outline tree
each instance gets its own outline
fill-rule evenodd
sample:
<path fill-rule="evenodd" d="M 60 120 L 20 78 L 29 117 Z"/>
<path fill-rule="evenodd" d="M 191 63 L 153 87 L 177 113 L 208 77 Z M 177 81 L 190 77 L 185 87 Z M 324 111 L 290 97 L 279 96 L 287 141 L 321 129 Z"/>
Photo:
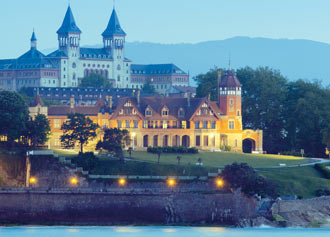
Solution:
<path fill-rule="evenodd" d="M 34 147 L 38 145 L 42 145 L 46 143 L 48 140 L 51 133 L 51 129 L 50 126 L 49 121 L 45 115 L 43 114 L 39 114 L 34 118 L 30 117 L 30 118 L 27 123 L 26 130 L 26 136 L 30 141 L 32 146 Z"/>
<path fill-rule="evenodd" d="M 197 83 L 196 96 L 198 98 L 207 97 L 210 93 L 211 95 L 211 99 L 212 101 L 216 101 L 218 97 L 217 95 L 218 79 L 218 72 L 217 74 L 218 68 L 216 67 L 212 69 L 211 69 L 205 74 L 200 74 L 193 78 L 193 80 Z"/>
<path fill-rule="evenodd" d="M 182 157 L 181 156 L 177 156 L 178 164 L 179 166 L 180 164 L 180 162 Z"/>
<path fill-rule="evenodd" d="M 147 94 L 153 94 L 155 93 L 155 89 L 153 85 L 152 86 L 150 82 L 148 82 L 144 84 L 142 88 L 142 91 Z"/>
<path fill-rule="evenodd" d="M 89 74 L 91 75 L 86 76 L 83 78 L 82 79 L 80 84 L 79 87 L 86 88 L 86 87 L 101 88 L 112 88 L 112 86 L 107 78 L 106 78 L 99 74 L 93 73 Z"/>
<path fill-rule="evenodd" d="M 243 128 L 259 129 L 263 130 L 264 149 L 269 153 L 274 153 L 276 154 L 280 151 L 285 149 L 284 139 L 285 137 L 284 127 L 285 121 L 285 109 L 287 90 L 287 79 L 282 76 L 279 71 L 274 70 L 267 67 L 260 67 L 255 70 L 249 67 L 240 69 L 235 73 L 242 84 L 242 112 Z"/>
<path fill-rule="evenodd" d="M 129 143 L 131 139 L 128 130 L 124 129 L 112 128 L 108 129 L 107 128 L 104 132 L 103 141 L 99 141 L 97 144 L 96 149 L 98 150 L 102 149 L 106 150 L 110 153 L 121 159 L 123 159 L 123 149 L 125 146 L 125 144 Z"/>
<path fill-rule="evenodd" d="M 241 163 L 239 164 L 235 162 L 231 165 L 227 165 L 224 169 L 220 175 L 225 182 L 227 188 L 235 190 L 240 188 L 246 195 L 252 196 L 257 194 L 263 197 L 268 196 L 274 197 L 278 195 L 277 192 L 277 186 L 263 177 L 259 175 L 252 167 L 245 163 Z"/>
<path fill-rule="evenodd" d="M 26 104 L 22 98 L 18 93 L 2 90 L 0 90 L 0 135 L 7 137 L 7 141 L 12 145 L 16 139 L 18 139 L 23 136 L 25 131 L 27 122 L 29 117 L 29 113 L 28 108 Z"/>
<path fill-rule="evenodd" d="M 77 113 L 73 113 L 75 114 L 70 114 L 67 121 L 62 125 L 61 130 L 63 130 L 63 134 L 60 139 L 62 144 L 65 148 L 73 148 L 76 144 L 78 141 L 80 145 L 80 152 L 83 153 L 83 146 L 89 142 L 92 139 L 96 137 L 96 130 L 99 126 L 96 124 L 90 119 L 83 114 Z"/>
<path fill-rule="evenodd" d="M 158 164 L 159 166 L 160 162 L 160 158 L 162 153 L 162 149 L 160 148 L 158 149 L 157 150 Z"/>

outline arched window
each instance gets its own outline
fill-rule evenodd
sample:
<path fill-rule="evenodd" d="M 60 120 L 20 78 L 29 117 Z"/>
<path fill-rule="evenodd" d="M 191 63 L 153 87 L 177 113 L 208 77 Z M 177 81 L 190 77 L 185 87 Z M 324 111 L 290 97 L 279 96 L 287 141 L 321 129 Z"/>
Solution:
<path fill-rule="evenodd" d="M 121 70 L 121 67 L 118 63 L 117 69 L 118 71 Z"/>
<path fill-rule="evenodd" d="M 72 66 L 72 68 L 76 68 L 76 63 L 73 63 Z"/>

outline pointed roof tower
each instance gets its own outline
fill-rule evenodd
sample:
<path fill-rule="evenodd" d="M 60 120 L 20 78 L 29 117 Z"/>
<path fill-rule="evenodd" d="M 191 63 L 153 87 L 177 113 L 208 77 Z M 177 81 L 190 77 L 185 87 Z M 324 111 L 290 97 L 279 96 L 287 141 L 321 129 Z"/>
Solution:
<path fill-rule="evenodd" d="M 69 33 L 81 33 L 81 31 L 76 24 L 74 17 L 72 13 L 71 8 L 69 5 L 64 19 L 62 25 L 57 32 L 58 34 Z"/>
<path fill-rule="evenodd" d="M 102 34 L 103 37 L 117 35 L 122 36 L 126 36 L 126 34 L 122 28 L 121 28 L 117 14 L 114 7 L 109 22 L 106 29 Z"/>
<path fill-rule="evenodd" d="M 31 41 L 37 41 L 36 34 L 35 36 L 35 32 L 34 29 L 31 37 Z"/>

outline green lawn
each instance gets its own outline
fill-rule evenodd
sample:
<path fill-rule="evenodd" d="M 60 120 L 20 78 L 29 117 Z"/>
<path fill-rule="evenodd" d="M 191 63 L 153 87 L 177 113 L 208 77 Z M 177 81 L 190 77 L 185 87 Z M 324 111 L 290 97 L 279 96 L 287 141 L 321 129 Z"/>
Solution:
<path fill-rule="evenodd" d="M 317 189 L 321 189 L 325 188 L 330 189 L 330 180 L 325 178 L 312 166 L 305 167 L 289 168 L 267 169 L 258 169 L 258 172 L 267 178 L 272 180 L 280 186 L 280 191 L 281 195 L 296 195 L 301 196 L 305 198 L 315 196 L 315 192 Z"/>
<path fill-rule="evenodd" d="M 163 164 L 177 164 L 177 157 L 178 155 L 182 157 L 181 164 L 189 165 L 187 164 L 196 165 L 198 158 L 202 158 L 203 165 L 209 167 L 223 167 L 234 162 L 243 163 L 247 163 L 251 166 L 256 168 L 278 166 L 280 165 L 278 164 L 295 165 L 307 163 L 311 161 L 308 159 L 303 159 L 299 157 L 285 156 L 272 155 L 254 154 L 230 153 L 231 152 L 201 152 L 198 154 L 162 154 L 160 161 Z M 157 154 L 148 153 L 144 151 L 135 151 L 132 153 L 132 157 L 139 160 L 151 162 L 157 162 Z M 124 156 L 128 156 L 127 152 Z"/>

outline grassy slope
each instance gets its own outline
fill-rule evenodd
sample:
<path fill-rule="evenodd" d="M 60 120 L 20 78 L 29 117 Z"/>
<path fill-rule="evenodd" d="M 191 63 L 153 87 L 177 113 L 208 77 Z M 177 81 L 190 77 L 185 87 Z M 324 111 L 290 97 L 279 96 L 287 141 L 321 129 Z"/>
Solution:
<path fill-rule="evenodd" d="M 280 191 L 281 195 L 296 195 L 301 196 L 305 198 L 314 196 L 317 189 L 326 188 L 330 189 L 330 180 L 326 179 L 312 166 L 305 167 L 290 168 L 270 169 L 261 169 L 257 171 L 261 174 L 277 183 L 280 187 Z"/>
<path fill-rule="evenodd" d="M 222 167 L 226 165 L 231 164 L 235 161 L 241 163 L 247 163 L 251 166 L 258 168 L 263 167 L 278 166 L 283 163 L 287 165 L 293 165 L 307 163 L 310 161 L 307 159 L 303 159 L 298 157 L 286 156 L 270 155 L 248 154 L 237 153 L 221 152 L 201 152 L 198 154 L 161 154 L 161 163 L 166 164 L 177 164 L 177 156 L 179 155 L 182 157 L 181 162 L 183 164 L 189 164 L 195 165 L 198 159 L 198 158 L 202 158 L 204 166 L 213 167 Z M 136 151 L 132 153 L 132 157 L 136 159 L 146 161 L 157 162 L 157 154 L 152 154 L 142 151 Z M 127 156 L 129 154 L 124 154 Z"/>

